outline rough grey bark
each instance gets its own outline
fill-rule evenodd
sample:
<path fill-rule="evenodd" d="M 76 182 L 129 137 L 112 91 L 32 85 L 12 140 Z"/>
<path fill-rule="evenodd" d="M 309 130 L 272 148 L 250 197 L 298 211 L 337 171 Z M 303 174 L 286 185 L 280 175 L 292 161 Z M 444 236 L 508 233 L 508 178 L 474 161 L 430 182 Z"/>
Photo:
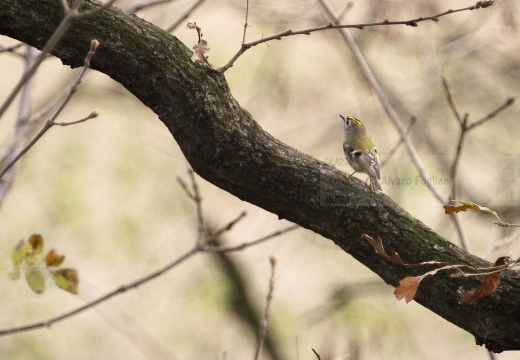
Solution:
<path fill-rule="evenodd" d="M 359 236 L 364 233 L 373 237 L 380 236 L 389 250 L 398 252 L 407 263 L 435 260 L 456 264 L 469 264 L 476 267 L 490 265 L 486 261 L 469 254 L 442 238 L 403 210 L 385 195 L 371 192 L 357 180 L 346 181 L 346 175 L 334 168 L 286 145 L 264 131 L 232 96 L 223 75 L 209 69 L 204 64 L 192 63 L 190 50 L 173 36 L 149 23 L 115 8 L 109 8 L 92 17 L 75 21 L 52 53 L 72 68 L 81 66 L 92 39 L 98 39 L 101 44 L 92 62 L 92 68 L 108 75 L 121 84 L 157 114 L 170 131 L 194 170 L 206 180 L 236 196 L 328 238 L 376 273 L 385 281 L 394 286 L 407 275 L 418 274 L 426 269 L 405 269 L 391 264 L 375 253 L 373 248 Z M 479 285 L 476 279 L 453 279 L 441 273 L 422 282 L 415 300 L 447 320 L 473 334 L 477 342 L 496 352 L 520 349 L 520 277 L 517 271 L 502 275 L 502 285 L 495 293 L 470 305 L 460 305 L 457 289 L 468 289 Z M 64 15 L 58 0 L 0 0 L 0 33 L 39 48 L 43 46 Z M 85 1 L 85 9 L 100 6 L 93 1 Z M 336 206 L 328 204 L 332 199 Z"/>

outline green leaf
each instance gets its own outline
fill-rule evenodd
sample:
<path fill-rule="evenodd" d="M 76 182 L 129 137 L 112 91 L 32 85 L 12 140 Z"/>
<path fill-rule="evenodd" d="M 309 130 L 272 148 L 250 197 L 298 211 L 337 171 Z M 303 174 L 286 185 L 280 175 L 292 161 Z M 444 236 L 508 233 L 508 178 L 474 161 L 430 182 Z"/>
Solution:
<path fill-rule="evenodd" d="M 29 267 L 25 274 L 25 277 L 27 282 L 29 286 L 35 293 L 39 294 L 43 293 L 43 292 L 45 288 L 45 282 L 42 274 L 40 269 L 39 268 L 35 266 L 30 266 L 32 267 Z"/>

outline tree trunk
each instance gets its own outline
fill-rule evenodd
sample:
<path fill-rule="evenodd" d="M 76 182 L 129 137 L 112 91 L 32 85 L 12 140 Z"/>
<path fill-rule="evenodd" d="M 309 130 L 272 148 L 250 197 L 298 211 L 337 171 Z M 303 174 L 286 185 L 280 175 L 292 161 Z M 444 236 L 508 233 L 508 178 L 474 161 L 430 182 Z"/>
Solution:
<path fill-rule="evenodd" d="M 406 276 L 423 273 L 425 267 L 410 269 L 392 264 L 376 253 L 371 245 L 361 238 L 361 234 L 381 237 L 388 251 L 396 251 L 407 264 L 434 260 L 455 264 L 467 264 L 475 267 L 490 266 L 488 262 L 465 252 L 435 233 L 403 210 L 384 194 L 369 191 L 366 186 L 356 179 L 347 180 L 344 173 L 286 145 L 264 131 L 233 97 L 223 75 L 210 69 L 203 63 L 192 63 L 190 50 L 176 38 L 138 17 L 111 7 L 94 15 L 74 21 L 63 38 L 51 53 L 72 67 L 82 66 L 92 39 L 98 39 L 101 44 L 91 63 L 91 67 L 107 75 L 124 86 L 159 116 L 171 133 L 194 170 L 206 180 L 240 198 L 330 239 L 394 287 Z M 495 352 L 520 349 L 520 276 L 517 272 L 510 271 L 502 275 L 502 284 L 494 293 L 470 305 L 459 304 L 458 288 L 467 290 L 480 284 L 476 279 L 452 278 L 441 272 L 424 280 L 421 284 L 415 300 L 440 316 L 474 335 L 478 343 Z M 64 16 L 59 0 L 0 0 L 0 33 L 41 49 Z M 84 10 L 99 7 L 96 1 L 85 1 Z"/>

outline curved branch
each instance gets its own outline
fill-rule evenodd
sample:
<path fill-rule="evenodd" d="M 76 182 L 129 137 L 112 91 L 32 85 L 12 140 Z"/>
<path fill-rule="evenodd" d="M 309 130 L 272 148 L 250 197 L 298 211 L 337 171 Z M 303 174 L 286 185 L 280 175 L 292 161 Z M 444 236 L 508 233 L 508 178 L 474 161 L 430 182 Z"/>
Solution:
<path fill-rule="evenodd" d="M 405 276 L 414 274 L 417 269 L 407 269 L 392 265 L 375 253 L 373 248 L 359 237 L 364 233 L 382 238 L 388 251 L 395 251 L 408 263 L 434 260 L 455 264 L 465 264 L 477 267 L 489 266 L 488 262 L 465 252 L 441 237 L 408 214 L 385 195 L 368 191 L 365 185 L 356 179 L 347 180 L 344 173 L 286 145 L 263 130 L 232 96 L 223 75 L 210 69 L 206 65 L 192 62 L 190 50 L 173 36 L 145 21 L 115 8 L 109 8 L 97 14 L 95 19 L 76 20 L 52 53 L 73 68 L 81 65 L 92 39 L 99 39 L 101 45 L 91 64 L 92 68 L 104 73 L 120 83 L 156 113 L 172 134 L 194 170 L 208 181 L 238 197 L 333 240 L 336 244 L 379 275 L 384 281 L 395 286 Z M 474 279 L 452 279 L 442 276 L 424 281 L 415 297 L 416 301 L 449 321 L 473 334 L 477 342 L 496 352 L 520 348 L 520 322 L 515 321 L 520 311 L 520 277 L 516 271 L 503 275 L 502 284 L 496 292 L 472 305 L 461 305 L 456 290 L 460 287 L 469 289 L 479 283 Z M 63 11 L 55 0 L 24 1 L 0 0 L 0 33 L 41 48 L 62 19 Z M 85 11 L 99 7 L 97 2 L 85 0 Z"/>

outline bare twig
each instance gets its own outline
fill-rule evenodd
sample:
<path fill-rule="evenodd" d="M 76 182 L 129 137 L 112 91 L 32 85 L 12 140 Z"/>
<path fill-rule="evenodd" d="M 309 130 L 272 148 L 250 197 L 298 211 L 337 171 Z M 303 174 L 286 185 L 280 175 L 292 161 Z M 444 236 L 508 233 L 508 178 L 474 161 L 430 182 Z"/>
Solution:
<path fill-rule="evenodd" d="M 446 96 L 451 109 L 454 115 L 458 122 L 462 125 L 462 120 L 460 115 L 457 109 L 448 84 L 447 79 L 443 77 L 442 79 L 442 83 L 445 90 Z"/>
<path fill-rule="evenodd" d="M 209 234 L 205 241 L 205 244 L 211 243 L 213 240 L 217 239 L 225 232 L 229 231 L 240 221 L 248 214 L 244 211 L 242 211 L 236 218 L 228 223 L 228 224 L 221 228 L 216 231 Z M 205 245 L 204 250 L 208 249 Z"/>
<path fill-rule="evenodd" d="M 10 52 L 15 53 L 13 52 L 24 45 L 23 43 L 19 43 L 12 46 L 6 47 L 4 47 L 0 46 L 0 53 L 6 52 Z"/>
<path fill-rule="evenodd" d="M 320 356 L 315 349 L 311 348 L 311 349 L 316 356 L 318 360 L 321 360 L 321 357 Z"/>
<path fill-rule="evenodd" d="M 498 114 L 513 104 L 515 99 L 511 97 L 506 100 L 504 104 L 493 110 L 481 119 L 469 124 L 469 114 L 466 113 L 461 117 L 456 107 L 454 99 L 451 93 L 447 79 L 443 78 L 442 81 L 446 94 L 447 100 L 454 116 L 460 126 L 460 131 L 455 156 L 450 169 L 450 176 L 452 180 L 452 184 L 451 199 L 455 199 L 458 197 L 457 190 L 457 172 L 460 159 L 465 138 L 469 131 L 481 125 L 494 118 Z M 500 222 L 499 225 L 504 226 L 510 226 L 514 224 L 507 224 Z"/>
<path fill-rule="evenodd" d="M 483 253 L 478 256 L 482 258 L 487 258 L 495 251 L 517 240 L 520 236 L 520 231 L 516 230 L 518 231 L 513 232 L 505 237 L 501 239 L 497 240 L 493 242 L 492 246 Z"/>
<path fill-rule="evenodd" d="M 93 112 L 87 116 L 81 119 L 69 122 L 54 122 L 54 125 L 61 126 L 66 126 L 78 124 L 97 117 L 99 116 L 99 112 L 95 111 Z"/>
<path fill-rule="evenodd" d="M 274 282 L 275 270 L 278 259 L 277 255 L 274 254 L 269 257 L 271 268 L 271 274 L 269 282 L 269 287 L 266 299 L 266 303 L 261 323 L 261 327 L 258 340 L 254 359 L 258 360 L 267 333 L 267 329 L 270 309 L 270 305 L 272 300 L 274 288 Z"/>
<path fill-rule="evenodd" d="M 29 118 L 31 114 L 31 96 L 32 98 L 31 86 L 32 82 L 28 80 L 22 89 L 18 109 L 18 114 L 13 139 L 11 143 L 8 147 L 4 156 L 1 157 L 0 163 L 8 163 L 13 160 L 21 145 L 28 128 Z M 0 204 L 2 204 L 4 199 L 14 180 L 14 167 L 4 177 L 0 179 Z M 35 49 L 29 46 L 26 46 L 24 61 L 26 69 L 30 67 L 35 57 Z"/>
<path fill-rule="evenodd" d="M 185 193 L 189 199 L 196 202 L 197 201 L 195 196 L 188 187 L 187 185 L 181 177 L 177 176 L 176 180 L 180 185 L 182 189 Z"/>
<path fill-rule="evenodd" d="M 64 126 L 85 121 L 98 116 L 98 112 L 93 112 L 85 118 L 75 121 L 67 123 L 56 123 L 55 121 L 76 91 L 81 82 L 81 81 L 87 70 L 91 59 L 99 45 L 99 40 L 92 40 L 90 50 L 85 59 L 84 66 L 81 71 L 72 87 L 69 90 L 68 94 L 60 106 L 49 120 L 46 121 L 43 127 L 27 145 L 15 156 L 8 162 L 0 172 L 0 178 L 2 178 L 6 173 L 33 145 L 52 127 L 56 125 Z"/>
<path fill-rule="evenodd" d="M 322 31 L 332 29 L 350 29 L 348 28 L 362 29 L 369 27 L 395 25 L 403 25 L 417 27 L 419 22 L 430 21 L 438 21 L 441 17 L 455 13 L 489 7 L 493 5 L 495 1 L 479 1 L 474 5 L 463 8 L 452 10 L 448 10 L 442 13 L 426 17 L 421 17 L 414 19 L 402 21 L 391 21 L 387 20 L 376 22 L 347 25 L 348 24 L 340 24 L 339 21 L 318 27 L 296 31 L 290 30 L 255 41 L 247 43 L 242 43 L 241 47 L 228 63 L 217 70 L 220 72 L 224 72 L 228 69 L 233 66 L 234 62 L 247 50 L 262 43 L 274 40 L 280 40 L 285 37 L 297 35 L 309 35 L 314 32 Z M 323 5 L 322 1 L 319 2 Z"/>
<path fill-rule="evenodd" d="M 514 103 L 515 99 L 514 97 L 511 97 L 506 100 L 504 104 L 500 106 L 496 109 L 487 114 L 486 116 L 481 119 L 476 121 L 469 125 L 468 126 L 468 130 L 472 130 L 472 129 L 485 123 L 495 117 L 496 115 L 510 106 Z"/>
<path fill-rule="evenodd" d="M 194 4 L 179 17 L 172 25 L 165 29 L 166 32 L 171 32 L 177 28 L 179 26 L 184 23 L 187 18 L 201 5 L 203 4 L 205 0 L 197 0 Z"/>
<path fill-rule="evenodd" d="M 270 234 L 250 242 L 245 242 L 241 244 L 237 245 L 229 246 L 204 246 L 204 251 L 209 252 L 230 252 L 239 251 L 266 241 L 279 236 L 290 231 L 300 228 L 300 225 L 292 225 L 282 229 L 274 232 Z"/>
<path fill-rule="evenodd" d="M 503 222 L 495 222 L 493 223 L 501 227 L 520 227 L 520 224 L 507 223 Z"/>
<path fill-rule="evenodd" d="M 194 171 L 190 168 L 188 168 L 188 173 L 190 180 L 192 188 L 193 200 L 196 206 L 197 220 L 197 242 L 198 246 L 202 246 L 204 242 L 204 238 L 205 222 L 203 215 L 202 206 L 202 199 L 200 195 L 198 185 L 195 176 Z"/>
<path fill-rule="evenodd" d="M 173 2 L 175 0 L 153 0 L 153 1 L 138 3 L 127 9 L 127 13 L 133 14 L 141 10 L 160 5 L 167 3 Z"/>
<path fill-rule="evenodd" d="M 248 22 L 249 8 L 249 0 L 246 0 L 246 8 L 245 17 L 244 28 L 243 33 L 242 46 L 245 44 L 246 38 L 247 27 L 249 26 Z"/>
<path fill-rule="evenodd" d="M 78 10 L 83 1 L 81 0 L 77 0 L 72 7 L 69 7 L 67 1 L 63 0 L 61 2 L 64 9 L 65 15 L 59 25 L 36 58 L 31 67 L 26 70 L 18 82 L 0 107 L 0 118 L 1 118 L 23 86 L 34 74 L 40 65 L 50 52 L 56 45 L 66 32 L 72 21 L 80 17 L 91 16 L 100 11 L 113 4 L 116 0 L 111 0 L 99 7 L 93 10 L 81 13 Z"/>
<path fill-rule="evenodd" d="M 387 154 L 385 158 L 381 162 L 380 166 L 382 169 L 395 154 L 400 147 L 404 142 L 403 138 L 401 137 L 400 139 L 394 146 Z M 411 130 L 415 124 L 417 120 L 416 116 L 412 116 L 409 124 L 406 130 L 406 135 L 408 136 Z"/>
<path fill-rule="evenodd" d="M 25 84 L 34 74 L 47 55 L 54 47 L 64 34 L 68 28 L 75 16 L 71 11 L 67 11 L 63 19 L 60 24 L 39 54 L 30 68 L 26 70 L 18 82 L 8 96 L 4 102 L 0 107 L 0 118 L 1 118 L 16 96 Z"/>

